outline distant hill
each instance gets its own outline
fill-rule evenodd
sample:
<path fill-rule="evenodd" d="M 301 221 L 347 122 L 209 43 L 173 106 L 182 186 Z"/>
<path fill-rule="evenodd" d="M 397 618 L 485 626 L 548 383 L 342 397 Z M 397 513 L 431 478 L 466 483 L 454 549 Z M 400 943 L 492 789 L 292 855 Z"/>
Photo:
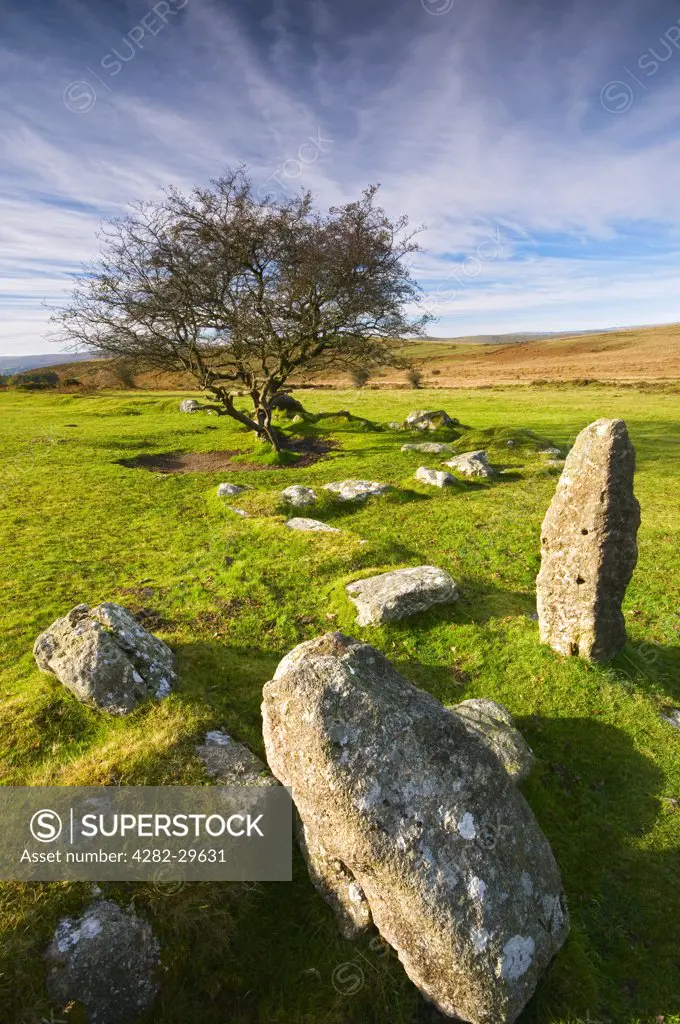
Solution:
<path fill-rule="evenodd" d="M 13 374 L 46 367 L 51 367 L 68 363 L 91 361 L 100 358 L 92 353 L 53 352 L 33 355 L 19 356 L 0 356 L 0 373 L 7 374 Z"/>

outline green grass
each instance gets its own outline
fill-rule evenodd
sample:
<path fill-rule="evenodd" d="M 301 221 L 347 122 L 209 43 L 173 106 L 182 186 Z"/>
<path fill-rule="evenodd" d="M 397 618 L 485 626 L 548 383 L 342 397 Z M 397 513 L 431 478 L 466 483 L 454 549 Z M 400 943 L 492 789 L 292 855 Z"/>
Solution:
<path fill-rule="evenodd" d="M 249 435 L 226 419 L 177 413 L 178 395 L 137 393 L 88 397 L 0 394 L 2 552 L 0 655 L 0 784 L 180 784 L 206 781 L 193 749 L 206 728 L 223 728 L 262 755 L 259 706 L 262 685 L 291 646 L 335 627 L 379 646 L 405 676 L 446 703 L 483 695 L 508 706 L 536 754 L 536 767 L 522 788 L 551 842 L 562 870 L 572 918 L 572 934 L 522 1017 L 522 1024 L 680 1022 L 680 807 L 680 733 L 658 719 L 662 708 L 680 703 L 680 396 L 606 387 L 461 391 L 301 393 L 311 411 L 347 408 L 380 424 L 400 419 L 414 406 L 446 409 L 468 427 L 456 448 L 487 446 L 491 461 L 507 470 L 492 484 L 465 483 L 447 493 L 428 488 L 412 479 L 418 464 L 439 467 L 439 457 L 399 452 L 405 435 L 336 419 L 296 429 L 331 437 L 339 446 L 315 466 L 167 476 L 124 468 L 116 461 L 146 452 L 239 449 L 261 459 Z M 151 918 L 165 949 L 166 981 L 150 1020 L 164 1024 L 403 1024 L 426 1019 L 421 1001 L 392 953 L 370 938 L 356 945 L 343 940 L 297 858 L 293 883 L 251 887 L 194 884 L 173 895 L 144 885 L 104 887 Z M 625 603 L 630 643 L 608 668 L 562 659 L 538 643 L 534 596 L 540 524 L 560 471 L 548 468 L 528 430 L 565 447 L 581 428 L 599 416 L 624 416 L 638 451 L 637 493 L 642 505 L 639 563 Z M 31 650 L 36 634 L 77 603 L 104 600 L 147 611 L 156 631 L 177 651 L 182 682 L 167 702 L 146 705 L 124 720 L 108 718 L 80 704 L 34 665 Z M 91 896 L 85 884 L 0 885 L 0 1019 L 8 1024 L 34 1024 L 51 1013 L 43 987 L 42 953 L 60 916 L 78 911 Z M 461 602 L 385 628 L 355 628 L 342 583 L 377 570 L 423 563 L 441 565 L 459 582 Z M 393 494 L 358 507 L 338 506 L 326 496 L 311 514 L 343 528 L 342 534 L 312 535 L 286 531 L 277 494 L 292 482 L 314 486 L 353 476 L 393 483 Z M 215 494 L 216 484 L 227 479 L 254 487 L 234 502 L 253 514 L 239 520 Z M 333 985 L 334 970 L 347 962 L 361 986 L 343 997 Z"/>

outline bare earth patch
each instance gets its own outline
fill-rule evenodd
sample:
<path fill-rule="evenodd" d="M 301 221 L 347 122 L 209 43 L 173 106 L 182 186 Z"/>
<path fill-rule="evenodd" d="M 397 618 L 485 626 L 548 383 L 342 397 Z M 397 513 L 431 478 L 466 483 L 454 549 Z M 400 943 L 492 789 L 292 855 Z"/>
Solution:
<path fill-rule="evenodd" d="M 177 473 L 285 469 L 294 467 L 283 465 L 268 465 L 255 462 L 235 461 L 234 457 L 246 454 L 238 450 L 201 452 L 145 454 L 117 460 L 118 464 L 128 468 L 139 468 L 163 474 Z M 318 461 L 337 446 L 336 442 L 320 440 L 316 438 L 301 438 L 285 444 L 285 451 L 300 453 L 300 457 L 294 464 L 295 468 L 310 465 Z"/>

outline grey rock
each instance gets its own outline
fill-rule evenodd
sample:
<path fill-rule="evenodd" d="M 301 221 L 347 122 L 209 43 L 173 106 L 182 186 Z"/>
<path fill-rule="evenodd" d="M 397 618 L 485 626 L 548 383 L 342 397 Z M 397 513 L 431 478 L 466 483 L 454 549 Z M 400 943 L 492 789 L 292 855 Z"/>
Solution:
<path fill-rule="evenodd" d="M 457 481 L 453 475 L 444 471 L 434 470 L 424 467 L 419 467 L 415 473 L 415 479 L 423 483 L 441 488 L 448 486 L 455 485 Z"/>
<path fill-rule="evenodd" d="M 495 475 L 493 469 L 489 466 L 487 454 L 485 450 L 479 450 L 463 453 L 446 462 L 445 465 L 459 473 L 469 477 L 490 478 Z"/>
<path fill-rule="evenodd" d="M 389 485 L 377 482 L 365 480 L 347 480 L 339 482 L 333 482 L 323 486 L 323 488 L 336 495 L 337 498 L 342 501 L 361 501 L 365 500 L 370 496 L 379 496 L 385 494 L 391 489 Z"/>
<path fill-rule="evenodd" d="M 388 429 L 398 431 L 405 429 L 403 423 L 392 421 L 388 423 Z"/>
<path fill-rule="evenodd" d="M 282 491 L 280 496 L 283 501 L 295 507 L 303 507 L 315 503 L 317 500 L 316 492 L 310 488 L 298 485 L 294 485 L 286 488 Z"/>
<path fill-rule="evenodd" d="M 203 764 L 208 775 L 217 783 L 224 786 L 275 786 L 279 783 L 273 778 L 266 765 L 244 745 L 236 741 L 225 732 L 214 730 L 207 733 L 203 744 L 196 748 L 197 755 Z"/>
<path fill-rule="evenodd" d="M 533 753 L 519 731 L 515 728 L 511 714 L 500 704 L 485 698 L 473 698 L 461 702 L 452 709 L 469 729 L 473 730 L 479 737 L 495 754 L 512 779 L 519 780 L 529 776 L 533 763 Z"/>
<path fill-rule="evenodd" d="M 393 571 L 353 582 L 345 587 L 346 592 L 358 611 L 356 623 L 363 626 L 398 620 L 428 609 L 438 604 L 455 602 L 459 596 L 456 584 L 450 575 L 443 570 L 432 566 L 420 566 Z"/>
<path fill-rule="evenodd" d="M 64 918 L 60 922 L 45 956 L 48 970 L 46 984 L 51 998 L 62 1007 L 75 1000 L 85 1007 L 90 1024 L 132 1024 L 152 1003 L 159 988 L 160 948 L 149 924 L 131 913 L 124 912 L 112 901 L 100 901 L 92 904 L 80 918 Z"/>
<path fill-rule="evenodd" d="M 424 430 L 434 430 L 454 427 L 459 424 L 458 420 L 451 417 L 443 410 L 415 410 L 408 414 L 404 422 L 405 427 L 409 429 Z"/>
<path fill-rule="evenodd" d="M 551 446 L 546 448 L 539 450 L 539 454 L 544 455 L 550 456 L 554 458 L 563 458 L 562 451 L 556 447 Z"/>
<path fill-rule="evenodd" d="M 621 606 L 637 560 L 637 532 L 640 521 L 639 505 L 633 494 L 635 455 L 624 421 L 601 419 L 591 424 L 581 432 L 567 458 L 553 499 L 544 520 L 541 532 L 541 567 L 537 580 L 537 605 L 541 640 L 563 655 L 576 655 L 595 662 L 608 662 L 625 645 L 626 631 Z"/>
<path fill-rule="evenodd" d="M 401 452 L 414 451 L 429 454 L 451 454 L 453 449 L 450 444 L 430 442 L 425 442 L 421 443 L 413 443 L 401 445 Z"/>
<path fill-rule="evenodd" d="M 34 656 L 39 668 L 54 675 L 82 701 L 114 714 L 128 714 L 141 701 L 151 696 L 161 699 L 169 694 L 177 679 L 175 656 L 166 644 L 143 629 L 129 611 L 115 604 L 107 602 L 91 609 L 86 604 L 78 605 L 64 617 L 57 620 L 37 638 L 34 647 Z"/>
<path fill-rule="evenodd" d="M 268 762 L 279 782 L 290 787 L 301 824 L 302 848 L 318 891 L 334 908 L 345 936 L 357 935 L 372 921 L 384 939 L 395 949 L 410 979 L 443 1014 L 478 1024 L 512 1024 L 529 1000 L 539 978 L 567 937 L 568 923 L 560 875 L 549 844 L 521 793 L 477 722 L 482 710 L 446 710 L 436 699 L 405 681 L 376 649 L 335 633 L 304 643 L 287 654 L 263 692 L 263 730 Z"/>
<path fill-rule="evenodd" d="M 217 491 L 217 495 L 220 497 L 231 497 L 239 494 L 245 491 L 247 489 L 243 486 L 228 482 L 218 484 Z"/>
<path fill-rule="evenodd" d="M 661 713 L 660 716 L 662 720 L 680 730 L 680 709 L 672 709 L 666 713 Z"/>
<path fill-rule="evenodd" d="M 512 439 L 508 439 L 506 443 L 506 446 L 511 448 L 516 446 L 516 442 Z"/>
<path fill-rule="evenodd" d="M 249 513 L 242 509 L 237 507 L 232 506 L 228 506 L 229 510 L 237 515 L 242 518 L 249 518 Z"/>
<path fill-rule="evenodd" d="M 199 403 L 194 399 L 184 399 L 179 404 L 179 411 L 182 413 L 194 413 L 199 411 L 200 407 Z"/>
<path fill-rule="evenodd" d="M 278 393 L 273 398 L 271 404 L 271 408 L 280 411 L 290 415 L 299 415 L 304 416 L 305 411 L 303 405 L 297 400 L 287 393 Z"/>
<path fill-rule="evenodd" d="M 286 521 L 286 527 L 294 530 L 314 532 L 341 532 L 340 530 L 320 521 L 314 519 L 302 517 L 294 517 Z"/>

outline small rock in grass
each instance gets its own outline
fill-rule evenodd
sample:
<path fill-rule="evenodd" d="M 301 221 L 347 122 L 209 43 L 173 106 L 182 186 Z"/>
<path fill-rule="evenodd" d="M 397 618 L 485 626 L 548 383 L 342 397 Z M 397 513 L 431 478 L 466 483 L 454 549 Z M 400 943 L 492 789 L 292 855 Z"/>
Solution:
<path fill-rule="evenodd" d="M 34 646 L 34 656 L 39 668 L 54 675 L 82 701 L 114 714 L 127 714 L 141 701 L 154 695 L 159 700 L 168 695 L 177 679 L 175 656 L 165 643 L 145 630 L 128 610 L 108 602 L 91 609 L 86 604 L 78 605 L 64 617 L 55 621 L 48 630 L 38 636 Z"/>
<path fill-rule="evenodd" d="M 459 420 L 449 417 L 445 411 L 441 410 L 434 411 L 422 410 L 413 410 L 405 419 L 404 424 L 408 429 L 425 430 L 434 430 L 453 427 L 459 424 Z"/>
<path fill-rule="evenodd" d="M 495 475 L 493 469 L 489 466 L 487 454 L 485 450 L 480 450 L 463 453 L 446 462 L 445 465 L 466 476 L 471 477 L 476 477 L 489 478 Z"/>
<path fill-rule="evenodd" d="M 244 745 L 236 741 L 226 733 L 218 730 L 213 730 L 206 734 L 204 744 L 196 748 L 197 755 L 203 764 L 208 775 L 222 786 L 275 786 L 279 783 L 273 778 L 266 765 Z"/>
<path fill-rule="evenodd" d="M 80 918 L 65 918 L 60 921 L 46 954 L 47 972 L 46 985 L 51 998 L 62 1007 L 76 1001 L 83 1005 L 92 1024 L 131 1024 L 150 1007 L 159 989 L 160 947 L 149 924 L 133 914 L 123 911 L 112 901 L 100 901 L 92 904 Z"/>
<path fill-rule="evenodd" d="M 339 500 L 344 501 L 365 500 L 370 496 L 377 496 L 385 494 L 391 489 L 389 485 L 377 482 L 364 480 L 346 480 L 339 482 L 333 482 L 323 486 L 325 489 L 336 495 Z"/>
<path fill-rule="evenodd" d="M 539 454 L 543 455 L 547 455 L 556 458 L 563 458 L 562 453 L 560 449 L 552 446 L 539 450 Z"/>
<path fill-rule="evenodd" d="M 295 517 L 287 520 L 286 525 L 290 529 L 302 531 L 335 532 L 341 532 L 340 530 L 320 521 L 314 519 L 301 517 Z"/>
<path fill-rule="evenodd" d="M 294 485 L 288 487 L 282 491 L 280 497 L 287 503 L 295 507 L 303 507 L 312 504 L 317 501 L 317 496 L 314 490 L 310 488 L 298 485 Z"/>
<path fill-rule="evenodd" d="M 372 625 L 387 621 L 395 621 L 428 609 L 437 604 L 455 602 L 459 597 L 456 583 L 448 573 L 441 569 L 431 566 L 419 566 L 412 568 L 401 569 L 356 581 L 346 586 L 346 592 L 358 611 L 356 621 L 359 626 Z"/>
<path fill-rule="evenodd" d="M 401 452 L 414 451 L 429 454 L 451 454 L 453 450 L 451 445 L 445 443 L 426 442 L 422 443 L 409 443 L 402 445 Z"/>
<path fill-rule="evenodd" d="M 388 429 L 393 430 L 403 430 L 403 424 L 395 421 L 391 421 L 388 425 Z"/>
<path fill-rule="evenodd" d="M 416 470 L 415 479 L 423 483 L 441 488 L 446 486 L 455 485 L 457 481 L 452 474 L 442 471 L 434 470 L 424 467 L 420 467 Z"/>
<path fill-rule="evenodd" d="M 243 486 L 227 482 L 218 485 L 217 490 L 217 495 L 220 497 L 229 497 L 234 496 L 243 492 L 247 489 Z"/>
<path fill-rule="evenodd" d="M 179 411 L 182 413 L 196 413 L 199 409 L 199 403 L 194 399 L 185 399 L 180 402 L 179 407 Z"/>
<path fill-rule="evenodd" d="M 660 714 L 661 719 L 678 729 L 680 729 L 680 709 L 673 709 L 665 713 Z"/>
<path fill-rule="evenodd" d="M 248 518 L 249 514 L 245 510 L 232 506 L 228 506 L 229 510 L 231 511 L 240 517 L 244 518 Z"/>

